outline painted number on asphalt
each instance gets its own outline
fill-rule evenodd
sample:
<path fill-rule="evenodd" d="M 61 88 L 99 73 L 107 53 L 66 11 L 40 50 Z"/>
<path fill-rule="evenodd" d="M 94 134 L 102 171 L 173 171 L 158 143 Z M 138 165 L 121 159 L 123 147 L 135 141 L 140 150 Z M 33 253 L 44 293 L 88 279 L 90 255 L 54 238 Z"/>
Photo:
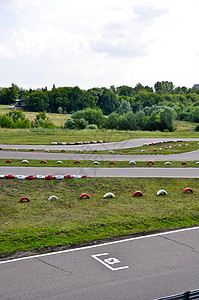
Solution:
<path fill-rule="evenodd" d="M 112 257 L 107 257 L 110 254 L 106 253 L 103 253 L 99 254 L 91 255 L 94 259 L 101 263 L 111 270 L 113 271 L 125 269 L 130 268 L 127 266 L 121 266 L 121 261 L 119 259 Z M 105 257 L 106 256 L 106 259 Z"/>

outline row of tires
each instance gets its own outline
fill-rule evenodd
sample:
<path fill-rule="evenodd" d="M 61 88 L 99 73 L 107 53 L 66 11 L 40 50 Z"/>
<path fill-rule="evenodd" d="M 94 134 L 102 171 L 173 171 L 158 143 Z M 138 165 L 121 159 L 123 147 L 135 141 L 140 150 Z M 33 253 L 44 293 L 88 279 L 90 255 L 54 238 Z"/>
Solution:
<path fill-rule="evenodd" d="M 115 198 L 115 195 L 111 192 L 107 192 L 109 193 L 104 194 L 103 198 Z M 133 194 L 133 197 L 141 197 L 143 196 L 143 192 L 139 191 L 135 191 Z M 91 198 L 89 194 L 85 193 L 83 193 L 79 196 L 79 200 L 80 199 L 86 198 L 89 199 Z M 158 191 L 157 194 L 159 196 L 167 195 L 167 192 L 164 190 L 162 189 Z M 19 201 L 20 202 L 30 202 L 30 198 L 26 197 L 22 197 Z M 188 192 L 193 193 L 193 189 L 191 188 L 185 188 L 183 191 L 183 193 L 187 193 Z M 51 195 L 48 199 L 49 201 L 55 199 L 53 200 L 58 200 L 58 197 L 54 195 Z"/>
<path fill-rule="evenodd" d="M 14 175 L 10 174 L 8 175 L 0 175 L 0 179 L 15 179 L 22 180 L 26 179 L 28 180 L 39 179 L 54 180 L 52 179 L 58 180 L 62 180 L 66 178 L 73 178 L 77 179 L 84 178 L 88 178 L 88 176 L 84 175 L 74 174 L 76 175 L 26 175 Z"/>
<path fill-rule="evenodd" d="M 21 163 L 29 164 L 28 163 L 30 162 L 27 160 L 22 160 Z M 136 165 L 136 162 L 132 160 L 132 161 L 129 162 L 130 165 Z M 6 164 L 10 164 L 13 162 L 10 160 L 6 160 L 5 162 Z M 154 162 L 153 161 L 149 161 L 148 160 L 147 165 L 152 164 L 153 166 Z M 48 163 L 44 160 L 41 160 L 40 162 L 41 164 L 45 164 Z M 81 161 L 77 160 L 73 163 L 77 164 L 81 164 Z M 166 167 L 167 166 L 173 164 L 170 162 L 165 162 Z M 98 165 L 99 165 L 99 161 L 94 161 L 93 164 Z M 60 160 L 55 163 L 59 164 L 62 164 L 63 162 Z M 114 161 L 110 161 L 109 164 L 114 164 L 115 166 L 115 162 Z M 181 165 L 186 165 L 187 163 L 183 161 L 182 163 L 181 161 Z M 197 161 L 196 164 L 197 166 L 199 163 L 199 161 Z"/>
<path fill-rule="evenodd" d="M 75 145 L 90 144 L 102 143 L 106 143 L 106 142 L 105 140 L 99 140 L 95 141 L 91 141 L 77 142 L 72 143 L 70 142 L 71 143 L 67 142 L 53 142 L 50 144 L 55 145 Z"/>

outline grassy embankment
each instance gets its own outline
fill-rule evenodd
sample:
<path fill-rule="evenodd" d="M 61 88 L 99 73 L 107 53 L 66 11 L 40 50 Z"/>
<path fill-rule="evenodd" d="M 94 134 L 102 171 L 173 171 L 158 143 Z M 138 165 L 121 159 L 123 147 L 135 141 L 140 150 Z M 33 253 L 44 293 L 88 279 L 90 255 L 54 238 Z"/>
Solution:
<path fill-rule="evenodd" d="M 136 162 L 135 166 L 133 163 L 129 164 L 129 161 L 111 161 L 111 157 L 109 161 L 96 161 L 100 164 L 94 164 L 95 160 L 81 160 L 79 164 L 78 162 L 77 164 L 75 160 L 61 160 L 61 162 L 56 160 L 48 160 L 44 161 L 47 163 L 41 163 L 41 160 L 35 160 L 29 159 L 27 164 L 21 161 L 23 160 L 16 159 L 8 160 L 12 162 L 10 163 L 6 163 L 7 160 L 3 159 L 0 159 L 0 166 L 9 166 L 7 165 L 14 167 L 46 167 L 65 167 L 63 168 L 70 167 L 76 167 L 85 168 L 89 167 L 96 168 L 130 168 L 137 167 L 135 168 L 144 167 L 150 167 L 152 168 L 157 167 L 155 168 L 161 167 L 161 168 L 165 167 L 170 168 L 170 167 L 175 168 L 187 168 L 185 167 L 199 168 L 199 164 L 195 163 L 199 161 L 185 161 L 187 162 L 180 161 L 182 162 L 176 161 L 170 161 L 172 165 L 165 165 L 166 161 L 153 161 L 153 164 L 151 163 L 148 164 L 148 161 L 136 161 Z M 187 164 L 182 164 L 182 163 L 186 163 Z"/>
<path fill-rule="evenodd" d="M 68 179 L 61 181 L 24 180 L 20 181 L 16 180 L 1 180 L 0 194 L 1 212 L 1 225 L 0 248 L 1 257 L 20 251 L 38 251 L 43 252 L 52 250 L 59 246 L 69 246 L 80 243 L 131 234 L 136 234 L 158 230 L 172 229 L 182 227 L 195 226 L 199 224 L 199 204 L 197 194 L 199 187 L 198 179 L 194 179 L 126 178 L 88 178 L 84 179 Z M 103 195 L 109 191 L 115 194 L 116 198 L 111 198 L 103 199 Z M 165 196 L 157 196 L 156 194 L 159 189 L 164 189 L 169 193 Z M 133 197 L 133 192 L 137 190 L 143 191 L 144 197 Z M 19 203 L 19 199 L 24 196 L 30 197 L 30 202 Z M 83 193 L 89 193 L 90 199 L 83 198 L 80 201 L 79 196 Z M 187 187 L 193 188 L 193 193 L 183 193 L 183 189 Z M 49 195 L 55 195 L 60 199 L 48 201 Z"/>

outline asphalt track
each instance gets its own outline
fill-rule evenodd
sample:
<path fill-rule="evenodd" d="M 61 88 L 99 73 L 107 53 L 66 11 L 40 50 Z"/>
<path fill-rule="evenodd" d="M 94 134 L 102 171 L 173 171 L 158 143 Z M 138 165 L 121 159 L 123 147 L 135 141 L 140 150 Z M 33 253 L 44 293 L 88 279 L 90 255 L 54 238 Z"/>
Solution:
<path fill-rule="evenodd" d="M 50 253 L 22 259 L 0 262 L 0 299 L 5 300 L 70 300 L 113 300 L 117 299 L 132 300 L 151 300 L 170 295 L 184 292 L 188 290 L 194 290 L 199 288 L 199 227 L 191 229 L 145 236 L 82 248 L 63 251 L 55 253 Z"/>
<path fill-rule="evenodd" d="M 87 247 L 40 255 L 32 257 L 0 262 L 0 299 L 5 300 L 39 300 L 59 300 L 63 299 L 82 300 L 104 300 L 121 299 L 150 300 L 199 288 L 199 227 L 189 229 L 140 237 Z M 25 167 L 17 168 L 8 166 L 0 168 L 0 174 L 8 173 L 17 174 L 46 174 L 59 175 L 68 173 L 95 176 L 114 176 L 137 177 L 144 176 L 149 177 L 153 176 L 158 177 L 198 177 L 198 168 L 94 168 L 51 168 L 46 167 L 36 168 Z M 155 155 L 148 157 L 142 155 L 130 156 L 123 155 L 117 158 L 123 160 L 152 160 L 199 160 L 199 151 L 194 151 L 180 155 L 159 156 L 163 159 Z M 51 157 L 56 153 L 38 153 L 45 156 L 37 158 L 38 152 L 1 151 L 0 158 L 12 159 L 11 156 L 1 157 L 5 154 L 13 154 L 15 159 L 19 154 L 21 159 L 32 159 L 32 154 L 35 159 L 67 159 L 65 153 L 56 154 L 55 158 Z M 87 155 L 86 159 L 93 159 L 104 160 L 106 156 Z M 138 141 L 132 141 L 136 145 L 151 142 L 151 140 L 142 139 Z M 131 142 L 120 142 L 119 148 L 128 148 Z M 116 156 L 108 155 L 107 160 L 113 159 L 117 160 Z M 112 145 L 106 144 L 107 149 L 117 149 Z M 99 145 L 92 145 L 91 149 L 95 149 Z M 74 157 L 68 159 L 77 159 L 77 153 Z M 10 144 L 10 149 L 16 146 Z M 46 149 L 45 146 L 39 149 Z M 76 150 L 78 146 L 74 146 Z"/>

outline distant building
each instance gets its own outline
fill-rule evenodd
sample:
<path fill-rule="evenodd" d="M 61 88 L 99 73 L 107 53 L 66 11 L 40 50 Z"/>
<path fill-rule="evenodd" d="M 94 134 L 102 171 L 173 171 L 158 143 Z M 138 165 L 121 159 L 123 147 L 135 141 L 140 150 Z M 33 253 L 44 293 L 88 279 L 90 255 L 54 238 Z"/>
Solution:
<path fill-rule="evenodd" d="M 193 89 L 199 89 L 199 84 L 194 84 Z"/>
<path fill-rule="evenodd" d="M 15 107 L 16 110 L 22 110 L 24 105 L 24 103 L 22 99 L 16 99 L 15 102 L 16 102 Z"/>

